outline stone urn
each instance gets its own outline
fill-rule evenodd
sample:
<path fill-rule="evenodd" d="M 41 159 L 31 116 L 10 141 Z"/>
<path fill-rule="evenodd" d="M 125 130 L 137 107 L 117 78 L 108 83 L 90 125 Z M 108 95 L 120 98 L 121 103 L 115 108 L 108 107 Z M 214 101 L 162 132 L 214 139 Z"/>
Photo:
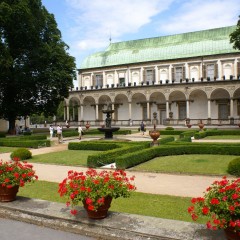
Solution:
<path fill-rule="evenodd" d="M 87 122 L 85 126 L 87 131 L 90 127 L 90 125 L 88 121 L 87 120 Z"/>
<path fill-rule="evenodd" d="M 159 144 L 157 140 L 160 136 L 160 131 L 158 130 L 156 130 L 156 126 L 154 123 L 154 130 L 150 130 L 149 133 L 149 134 L 153 140 L 152 145 L 155 146 L 159 145 Z"/>
<path fill-rule="evenodd" d="M 204 127 L 204 124 L 201 119 L 200 122 L 198 125 L 201 131 Z"/>

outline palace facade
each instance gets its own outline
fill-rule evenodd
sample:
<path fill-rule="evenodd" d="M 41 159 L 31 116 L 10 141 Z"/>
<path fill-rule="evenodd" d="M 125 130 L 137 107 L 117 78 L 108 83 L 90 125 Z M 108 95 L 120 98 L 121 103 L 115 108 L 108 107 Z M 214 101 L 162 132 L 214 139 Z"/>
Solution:
<path fill-rule="evenodd" d="M 105 51 L 95 53 L 85 59 L 78 70 L 78 87 L 70 92 L 69 98 L 65 100 L 65 120 L 69 120 L 73 125 L 89 121 L 91 125 L 103 125 L 105 118 L 102 112 L 110 103 L 113 110 L 112 125 L 139 125 L 142 120 L 147 124 L 176 125 L 186 124 L 186 120 L 192 124 L 197 124 L 201 121 L 210 125 L 234 125 L 239 123 L 240 113 L 240 51 L 233 49 L 229 36 L 236 28 L 236 26 L 226 27 L 153 38 L 111 43 Z"/>

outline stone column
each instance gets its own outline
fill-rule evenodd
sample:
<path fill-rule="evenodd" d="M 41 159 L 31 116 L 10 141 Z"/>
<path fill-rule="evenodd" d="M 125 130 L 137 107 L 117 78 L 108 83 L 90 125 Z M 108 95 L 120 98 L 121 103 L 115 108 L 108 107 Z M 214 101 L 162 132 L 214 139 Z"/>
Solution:
<path fill-rule="evenodd" d="M 97 121 L 99 119 L 98 112 L 98 104 L 96 104 L 95 113 L 95 117 Z"/>
<path fill-rule="evenodd" d="M 77 106 L 78 114 L 78 123 L 81 119 L 81 107 L 79 106 Z"/>
<path fill-rule="evenodd" d="M 233 112 L 233 99 L 231 97 L 230 102 L 230 117 L 233 117 L 234 113 Z"/>
<path fill-rule="evenodd" d="M 81 120 L 83 120 L 83 105 L 80 105 L 80 110 Z"/>
<path fill-rule="evenodd" d="M 148 101 L 147 104 L 147 119 L 150 119 L 150 105 Z"/>
<path fill-rule="evenodd" d="M 212 100 L 208 99 L 208 117 L 210 120 L 211 116 L 211 101 Z"/>
<path fill-rule="evenodd" d="M 188 119 L 190 115 L 189 112 L 189 100 L 186 100 L 186 116 Z"/>
<path fill-rule="evenodd" d="M 129 104 L 129 119 L 132 119 L 132 106 L 130 101 Z"/>
<path fill-rule="evenodd" d="M 167 99 L 166 104 L 166 117 L 169 118 L 169 101 Z"/>
<path fill-rule="evenodd" d="M 115 115 L 116 114 L 112 113 L 112 119 L 115 119 Z M 114 103 L 112 103 L 111 106 L 112 106 L 112 110 L 114 110 Z"/>
<path fill-rule="evenodd" d="M 67 104 L 66 108 L 67 112 L 67 119 L 65 120 L 69 120 L 69 106 Z"/>

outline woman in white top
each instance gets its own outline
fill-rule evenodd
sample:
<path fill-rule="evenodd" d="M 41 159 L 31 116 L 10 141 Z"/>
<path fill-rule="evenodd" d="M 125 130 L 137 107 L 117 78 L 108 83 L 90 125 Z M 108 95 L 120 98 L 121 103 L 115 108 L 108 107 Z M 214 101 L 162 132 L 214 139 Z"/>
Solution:
<path fill-rule="evenodd" d="M 81 126 L 82 125 L 79 125 L 78 130 L 79 136 L 79 140 L 81 140 L 81 138 L 83 130 Z"/>
<path fill-rule="evenodd" d="M 53 136 L 54 129 L 51 124 L 49 128 L 50 134 L 50 140 L 51 140 Z"/>
<path fill-rule="evenodd" d="M 58 143 L 62 142 L 62 128 L 59 124 L 57 127 Z"/>

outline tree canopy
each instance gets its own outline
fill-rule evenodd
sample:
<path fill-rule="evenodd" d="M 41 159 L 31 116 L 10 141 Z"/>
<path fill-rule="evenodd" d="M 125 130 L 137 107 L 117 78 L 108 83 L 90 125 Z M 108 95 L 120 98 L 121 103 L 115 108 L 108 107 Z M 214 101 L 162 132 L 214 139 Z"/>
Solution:
<path fill-rule="evenodd" d="M 50 14 L 42 4 L 40 0 L 0 0 L 0 117 L 9 121 L 9 133 L 15 128 L 15 121 L 18 116 L 28 116 L 34 113 L 39 114 L 43 113 L 47 116 L 55 114 L 61 101 L 69 96 L 69 88 L 73 87 L 73 80 L 75 77 L 75 59 L 67 53 L 69 46 L 61 40 L 61 33 L 58 28 L 53 14 Z"/>
<path fill-rule="evenodd" d="M 240 17 L 239 15 L 239 19 L 238 21 L 236 30 L 232 33 L 230 35 L 230 43 L 233 43 L 233 47 L 236 49 L 240 50 Z"/>

